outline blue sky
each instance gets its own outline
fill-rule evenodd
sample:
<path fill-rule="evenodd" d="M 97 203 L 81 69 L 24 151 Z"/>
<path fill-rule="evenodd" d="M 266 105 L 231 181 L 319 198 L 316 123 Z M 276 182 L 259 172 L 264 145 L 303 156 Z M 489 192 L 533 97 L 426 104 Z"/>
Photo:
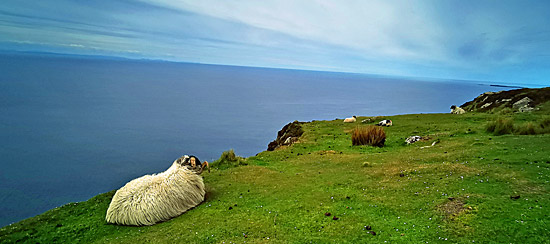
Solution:
<path fill-rule="evenodd" d="M 497 83 L 550 85 L 550 1 L 347 1 L 331 1 L 267 0 L 263 1 L 163 0 L 50 0 L 46 1 L 24 0 L 3 0 L 0 4 L 0 50 L 38 51 L 62 53 L 101 55 L 205 63 L 335 71 L 404 76 L 491 81 Z"/>

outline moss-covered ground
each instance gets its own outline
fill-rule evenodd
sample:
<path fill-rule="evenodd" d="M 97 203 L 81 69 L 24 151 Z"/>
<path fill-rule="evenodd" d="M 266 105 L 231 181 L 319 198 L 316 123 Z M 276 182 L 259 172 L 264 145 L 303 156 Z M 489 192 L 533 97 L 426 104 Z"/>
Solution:
<path fill-rule="evenodd" d="M 207 191 L 206 200 L 199 206 L 170 221 L 147 227 L 118 226 L 105 223 L 104 216 L 114 191 L 99 195 L 85 202 L 71 203 L 0 229 L 0 242 L 61 243 L 328 243 L 549 243 L 550 223 L 550 134 L 496 136 L 485 131 L 485 125 L 496 115 L 483 113 L 469 113 L 464 115 L 432 114 L 389 116 L 395 126 L 386 128 L 387 139 L 384 147 L 351 146 L 350 132 L 366 117 L 359 117 L 357 123 L 345 124 L 340 120 L 303 123 L 304 134 L 296 144 L 270 152 L 265 151 L 247 159 L 248 165 L 203 173 Z M 541 119 L 546 112 L 507 115 L 520 122 Z M 429 138 L 408 146 L 403 141 L 411 135 L 419 135 Z M 432 147 L 426 147 L 436 140 L 440 142 Z"/>

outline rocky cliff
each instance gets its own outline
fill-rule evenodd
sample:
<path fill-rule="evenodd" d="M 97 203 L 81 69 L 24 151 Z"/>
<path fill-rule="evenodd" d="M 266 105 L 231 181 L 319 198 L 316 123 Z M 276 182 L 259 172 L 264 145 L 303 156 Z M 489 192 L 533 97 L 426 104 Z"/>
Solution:
<path fill-rule="evenodd" d="M 298 139 L 304 132 L 302 128 L 301 129 L 301 124 L 303 124 L 303 122 L 294 121 L 294 122 L 288 124 L 283 127 L 278 133 L 276 140 L 275 140 L 270 143 L 269 143 L 267 151 L 272 151 L 282 146 L 286 145 L 290 145 L 298 140 Z"/>
<path fill-rule="evenodd" d="M 498 110 L 506 108 L 510 108 L 515 112 L 527 112 L 537 110 L 539 105 L 550 101 L 550 87 L 545 87 L 547 88 L 533 89 L 527 88 L 496 92 L 487 92 L 482 94 L 473 100 L 462 105 L 461 107 L 467 111 L 471 111 L 484 112 L 494 110 Z"/>

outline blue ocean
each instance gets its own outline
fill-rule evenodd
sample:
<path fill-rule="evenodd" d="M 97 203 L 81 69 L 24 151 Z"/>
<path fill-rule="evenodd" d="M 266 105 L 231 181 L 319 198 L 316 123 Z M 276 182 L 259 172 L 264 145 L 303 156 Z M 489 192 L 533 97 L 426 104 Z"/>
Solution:
<path fill-rule="evenodd" d="M 241 156 L 251 156 L 266 149 L 269 142 L 275 139 L 278 130 L 288 123 L 294 121 L 329 120 L 357 115 L 392 115 L 410 113 L 447 113 L 452 104 L 460 105 L 485 92 L 505 89 L 475 82 L 399 78 L 372 75 L 228 66 L 39 54 L 1 54 L 0 62 L 0 227 L 71 202 L 86 200 L 98 194 L 119 188 L 131 179 L 147 174 L 164 171 L 177 158 L 185 154 L 197 155 L 201 160 L 215 160 L 224 150 L 233 149 Z"/>

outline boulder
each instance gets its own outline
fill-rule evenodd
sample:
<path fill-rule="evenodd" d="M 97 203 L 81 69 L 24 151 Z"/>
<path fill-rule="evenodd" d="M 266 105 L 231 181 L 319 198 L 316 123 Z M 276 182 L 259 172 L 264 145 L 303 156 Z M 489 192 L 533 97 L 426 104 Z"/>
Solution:
<path fill-rule="evenodd" d="M 520 100 L 516 102 L 511 106 L 515 109 L 516 109 L 520 112 L 526 112 L 534 110 L 534 108 L 532 107 L 530 107 L 530 103 L 534 101 L 528 97 L 525 97 Z"/>

